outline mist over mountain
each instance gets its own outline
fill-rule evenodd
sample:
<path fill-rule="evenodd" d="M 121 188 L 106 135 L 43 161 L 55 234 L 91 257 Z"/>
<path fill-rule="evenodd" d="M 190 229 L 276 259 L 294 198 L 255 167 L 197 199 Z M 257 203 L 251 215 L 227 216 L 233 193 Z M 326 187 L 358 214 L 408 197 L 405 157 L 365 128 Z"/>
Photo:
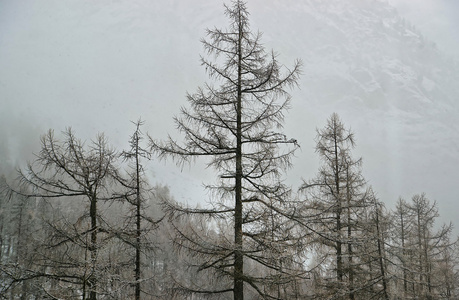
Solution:
<path fill-rule="evenodd" d="M 265 47 L 279 53 L 279 61 L 290 67 L 296 58 L 303 59 L 304 67 L 298 90 L 292 91 L 292 109 L 286 117 L 286 132 L 300 142 L 302 147 L 287 178 L 294 188 L 317 172 L 318 158 L 314 151 L 315 128 L 322 127 L 331 113 L 336 112 L 355 134 L 357 143 L 356 153 L 364 158 L 364 175 L 384 202 L 391 204 L 400 196 L 408 198 L 415 193 L 426 192 L 428 197 L 438 201 L 441 215 L 448 221 L 453 219 L 459 190 L 455 168 L 459 163 L 459 129 L 456 121 L 459 116 L 457 100 L 459 74 L 457 61 L 445 54 L 413 24 L 406 20 L 387 0 L 306 0 L 302 1 L 284 0 L 260 1 L 248 1 L 252 28 L 262 31 Z M 129 121 L 141 118 L 147 121 L 145 129 L 151 136 L 162 138 L 169 133 L 178 137 L 172 119 L 182 105 L 186 105 L 185 94 L 209 81 L 199 63 L 199 55 L 203 53 L 199 40 L 205 36 L 205 27 L 225 28 L 227 24 L 221 1 L 110 1 L 68 1 L 47 0 L 37 3 L 1 2 L 2 25 L 0 29 L 0 94 L 3 108 L 1 138 L 8 136 L 7 145 L 23 145 L 21 152 L 40 139 L 23 135 L 23 128 L 38 127 L 43 134 L 49 127 L 59 131 L 71 125 L 79 136 L 88 139 L 103 131 L 117 147 L 125 148 L 132 127 Z M 200 182 L 213 179 L 211 169 L 203 172 L 201 164 L 182 171 L 170 163 L 154 162 L 150 168 L 158 180 L 171 186 L 171 192 L 179 199 L 193 202 L 204 197 Z M 1 152 L 21 156 L 16 150 Z"/>
<path fill-rule="evenodd" d="M 357 153 L 363 156 L 365 175 L 385 203 L 391 203 L 401 196 L 408 198 L 422 190 L 439 202 L 442 214 L 453 221 L 455 217 L 448 209 L 454 205 L 458 195 L 455 182 L 454 167 L 458 162 L 457 126 L 458 108 L 456 98 L 458 94 L 458 63 L 438 49 L 434 41 L 428 40 L 417 27 L 398 14 L 397 10 L 386 1 L 281 1 L 263 10 L 261 3 L 254 1 L 257 11 L 253 16 L 265 33 L 264 37 L 283 57 L 301 57 L 304 62 L 304 73 L 300 85 L 301 90 L 295 92 L 292 113 L 287 119 L 287 125 L 290 132 L 294 132 L 303 145 L 311 147 L 301 152 L 299 160 L 314 154 L 308 150 L 313 147 L 311 139 L 314 134 L 311 128 L 319 127 L 332 111 L 338 112 L 355 133 L 357 141 Z M 311 162 L 295 167 L 294 174 L 309 173 Z M 289 17 L 276 22 L 267 22 L 262 20 L 279 20 L 280 11 L 286 11 Z"/>

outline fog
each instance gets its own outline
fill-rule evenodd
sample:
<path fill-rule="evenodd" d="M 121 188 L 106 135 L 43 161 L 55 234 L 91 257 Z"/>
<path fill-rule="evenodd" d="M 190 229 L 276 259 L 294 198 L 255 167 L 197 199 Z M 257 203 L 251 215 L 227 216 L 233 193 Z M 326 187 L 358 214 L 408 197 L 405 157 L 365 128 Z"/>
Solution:
<path fill-rule="evenodd" d="M 330 113 L 337 112 L 355 133 L 357 144 L 355 154 L 363 156 L 365 177 L 388 207 L 400 196 L 406 197 L 423 192 L 439 203 L 440 212 L 446 221 L 454 219 L 459 191 L 455 166 L 459 162 L 456 91 L 446 79 L 458 77 L 457 68 L 449 68 L 446 60 L 454 61 L 459 48 L 458 5 L 456 1 L 411 1 L 391 0 L 395 8 L 388 6 L 386 1 L 349 1 L 348 8 L 335 0 L 326 5 L 319 1 L 248 1 L 252 27 L 263 32 L 265 45 L 279 53 L 279 60 L 289 67 L 297 57 L 305 63 L 299 90 L 292 91 L 292 109 L 286 117 L 286 135 L 297 138 L 301 146 L 287 179 L 294 188 L 316 173 L 319 163 L 314 150 L 315 129 L 323 126 Z M 32 158 L 32 153 L 39 150 L 39 136 L 49 129 L 59 132 L 70 126 L 81 139 L 89 139 L 103 131 L 118 150 L 125 148 L 133 128 L 131 122 L 141 117 L 146 123 L 144 130 L 156 138 L 164 138 L 169 134 L 178 137 L 172 118 L 186 102 L 186 92 L 192 92 L 209 80 L 199 62 L 199 55 L 203 54 L 200 42 L 207 27 L 225 27 L 227 23 L 221 1 L 135 1 L 44 0 L 40 1 L 0 1 L 0 67 L 0 169 L 7 170 Z M 159 162 L 154 160 L 148 168 L 154 182 L 170 185 L 172 194 L 179 200 L 194 203 L 202 202 L 206 197 L 200 183 L 213 179 L 213 170 L 203 170 L 203 162 L 181 169 L 170 162 Z M 411 23 L 427 42 L 425 47 L 439 50 L 419 50 L 419 57 L 412 58 L 407 48 L 417 48 L 410 43 L 390 40 L 387 50 L 372 46 L 370 42 L 380 28 L 395 28 L 391 22 L 398 15 Z M 370 30 L 365 24 L 352 25 L 353 15 L 369 18 Z M 332 23 L 336 16 L 341 17 L 342 32 Z M 404 62 L 415 58 L 411 70 Z M 424 62 L 430 70 L 421 74 Z M 347 84 L 349 76 L 353 78 L 353 86 Z M 383 66 L 389 70 L 376 73 Z"/>
<path fill-rule="evenodd" d="M 459 25 L 459 21 L 457 17 L 459 9 L 459 2 L 452 0 L 443 0 L 439 1 L 431 0 L 414 1 L 400 0 L 390 0 L 389 2 L 395 6 L 401 15 L 414 24 L 421 30 L 423 34 L 437 44 L 440 49 L 451 56 L 457 57 L 459 46 L 459 33 L 457 29 Z"/>

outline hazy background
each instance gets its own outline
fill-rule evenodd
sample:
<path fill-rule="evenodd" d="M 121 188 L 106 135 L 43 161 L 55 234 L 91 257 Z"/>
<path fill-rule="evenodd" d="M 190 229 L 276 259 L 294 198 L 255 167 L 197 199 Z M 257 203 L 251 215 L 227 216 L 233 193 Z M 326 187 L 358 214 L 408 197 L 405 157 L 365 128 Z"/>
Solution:
<path fill-rule="evenodd" d="M 280 53 L 279 60 L 289 67 L 297 57 L 304 61 L 304 74 L 300 82 L 300 90 L 293 91 L 292 109 L 286 117 L 285 133 L 299 141 L 302 147 L 293 162 L 295 166 L 289 173 L 288 182 L 296 189 L 301 183 L 301 178 L 309 179 L 316 174 L 319 162 L 314 150 L 315 129 L 323 126 L 332 112 L 337 112 L 356 135 L 357 145 L 355 155 L 363 156 L 365 176 L 379 196 L 390 208 L 400 195 L 408 199 L 415 193 L 426 192 L 429 198 L 438 202 L 442 219 L 455 221 L 458 207 L 459 186 L 456 168 L 459 163 L 457 83 L 457 56 L 459 48 L 459 3 L 454 0 L 351 0 L 347 1 L 291 0 L 252 0 L 248 4 L 253 29 L 262 31 L 266 47 Z M 155 138 L 165 138 L 168 133 L 178 137 L 172 119 L 182 105 L 186 105 L 185 93 L 194 91 L 207 80 L 198 57 L 203 53 L 199 40 L 204 37 L 206 27 L 225 28 L 228 22 L 223 13 L 222 1 L 97 0 L 0 0 L 0 172 L 33 158 L 32 152 L 39 150 L 39 136 L 51 128 L 59 132 L 71 126 L 82 139 L 89 139 L 103 131 L 117 149 L 124 149 L 134 126 L 130 122 L 140 117 L 147 122 L 143 130 Z M 203 163 L 181 170 L 169 162 L 153 162 L 148 166 L 153 183 L 168 184 L 177 200 L 193 203 L 205 201 L 207 197 L 201 187 L 201 182 L 213 179 L 212 170 L 202 171 Z"/>
<path fill-rule="evenodd" d="M 411 1 L 407 0 L 389 0 L 389 2 L 395 6 L 400 14 L 412 22 L 430 39 L 437 44 L 440 49 L 449 55 L 457 57 L 459 48 L 459 20 L 458 16 L 459 12 L 459 1 L 453 0 L 415 0 Z"/>

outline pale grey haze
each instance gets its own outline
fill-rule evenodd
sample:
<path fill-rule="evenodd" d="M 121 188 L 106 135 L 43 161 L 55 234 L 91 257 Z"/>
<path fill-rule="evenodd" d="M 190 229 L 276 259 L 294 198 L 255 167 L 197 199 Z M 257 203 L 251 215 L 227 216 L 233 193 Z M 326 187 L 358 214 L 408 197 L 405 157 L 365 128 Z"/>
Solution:
<path fill-rule="evenodd" d="M 252 28 L 262 31 L 265 46 L 279 53 L 279 61 L 289 67 L 297 57 L 304 61 L 304 70 L 299 89 L 292 92 L 292 108 L 286 118 L 285 132 L 299 141 L 301 148 L 293 162 L 295 166 L 286 177 L 295 189 L 301 184 L 301 178 L 308 179 L 316 174 L 319 163 L 314 147 L 315 129 L 324 126 L 327 118 L 335 111 L 354 132 L 358 143 L 354 154 L 364 157 L 363 174 L 390 209 L 399 196 L 407 198 L 424 191 L 430 199 L 437 201 L 444 221 L 455 221 L 459 195 L 457 168 L 459 164 L 459 109 L 458 22 L 459 6 L 454 0 L 349 0 L 253 0 L 248 2 Z M 208 27 L 227 27 L 222 1 L 186 0 L 167 1 L 135 0 L 123 1 L 101 0 L 51 0 L 29 1 L 0 0 L 0 167 L 4 170 L 33 158 L 32 153 L 39 148 L 39 135 L 51 128 L 59 132 L 71 126 L 79 137 L 88 139 L 103 131 L 117 149 L 125 148 L 134 126 L 129 122 L 141 118 L 147 122 L 143 130 L 156 138 L 165 138 L 168 133 L 179 138 L 172 118 L 186 102 L 185 95 L 209 81 L 199 63 L 199 55 L 203 53 L 200 41 Z M 208 199 L 200 184 L 213 178 L 213 170 L 203 170 L 203 162 L 179 170 L 172 162 L 152 162 L 149 166 L 153 182 L 168 184 L 177 200 L 201 204 Z"/>
<path fill-rule="evenodd" d="M 442 51 L 448 55 L 457 57 L 459 46 L 459 18 L 457 17 L 459 12 L 459 1 L 455 0 L 416 0 L 412 1 L 406 0 L 389 0 L 389 2 L 395 6 L 400 14 L 402 16 L 417 26 L 425 36 L 432 40 Z"/>

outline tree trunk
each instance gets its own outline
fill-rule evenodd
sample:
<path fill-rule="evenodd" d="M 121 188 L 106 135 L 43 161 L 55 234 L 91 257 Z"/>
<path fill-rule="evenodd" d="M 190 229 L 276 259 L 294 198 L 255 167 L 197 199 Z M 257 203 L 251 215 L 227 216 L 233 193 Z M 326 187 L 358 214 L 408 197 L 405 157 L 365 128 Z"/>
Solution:
<path fill-rule="evenodd" d="M 243 247 L 242 218 L 242 86 L 241 88 L 242 82 L 242 47 L 241 49 L 243 29 L 240 19 L 239 21 L 239 30 L 238 53 L 238 73 L 237 96 L 237 119 L 236 166 L 235 198 L 234 231 L 235 238 L 234 271 L 234 300 L 244 300 L 243 281 L 243 255 L 242 251 Z"/>
<path fill-rule="evenodd" d="M 408 281 L 407 280 L 406 261 L 405 239 L 405 227 L 402 210 L 400 213 L 401 229 L 401 237 L 402 251 L 403 263 L 402 261 L 403 273 L 403 279 L 404 293 L 404 297 L 406 298 L 408 290 L 408 286 L 407 285 Z M 403 203 L 399 204 L 402 205 L 402 204 Z"/>
<path fill-rule="evenodd" d="M 96 267 L 97 259 L 97 201 L 96 196 L 93 195 L 91 199 L 90 209 L 91 229 L 91 239 L 89 248 L 90 252 L 91 266 L 91 274 L 88 280 L 88 286 L 90 289 L 89 300 L 97 300 L 97 291 L 96 293 L 97 283 Z"/>
<path fill-rule="evenodd" d="M 384 253 L 383 249 L 382 236 L 380 231 L 379 222 L 379 213 L 377 205 L 376 207 L 376 223 L 378 254 L 380 269 L 382 279 L 384 299 L 389 300 L 389 297 L 387 289 L 387 282 L 385 272 L 384 262 L 383 257 Z"/>
<path fill-rule="evenodd" d="M 348 263 L 349 283 L 349 298 L 350 300 L 354 300 L 355 299 L 354 290 L 354 271 L 352 266 L 353 262 L 353 253 L 351 241 L 352 235 L 352 229 L 350 225 L 351 220 L 350 211 L 350 207 L 348 207 L 348 248 Z M 348 205 L 350 205 L 349 202 Z"/>
<path fill-rule="evenodd" d="M 346 169 L 346 178 L 347 182 L 346 186 L 347 210 L 347 234 L 348 262 L 349 284 L 349 300 L 355 300 L 354 289 L 354 280 L 353 259 L 352 238 L 352 229 L 351 224 L 352 220 L 351 213 L 351 201 L 350 182 L 349 165 Z"/>
<path fill-rule="evenodd" d="M 334 169 L 336 193 L 335 198 L 337 202 L 336 223 L 337 236 L 336 247 L 337 259 L 336 257 L 337 263 L 337 277 L 340 284 L 342 284 L 344 275 L 342 256 L 342 239 L 341 232 L 342 226 L 341 222 L 342 206 L 340 194 L 340 183 L 339 170 L 338 143 L 337 139 L 336 126 L 334 126 L 334 155 L 335 153 L 334 162 Z"/>
<path fill-rule="evenodd" d="M 141 263 L 140 259 L 141 249 L 141 209 L 140 186 L 140 175 L 139 152 L 139 138 L 136 132 L 135 140 L 136 142 L 135 156 L 136 164 L 136 241 L 135 272 L 135 300 L 140 300 L 140 295 L 141 289 L 140 291 Z"/>

